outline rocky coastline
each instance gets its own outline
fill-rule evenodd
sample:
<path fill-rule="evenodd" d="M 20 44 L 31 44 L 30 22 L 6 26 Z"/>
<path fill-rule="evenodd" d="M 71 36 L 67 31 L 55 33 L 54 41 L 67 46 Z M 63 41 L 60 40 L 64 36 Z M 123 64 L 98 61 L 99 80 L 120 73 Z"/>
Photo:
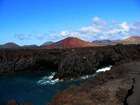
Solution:
<path fill-rule="evenodd" d="M 134 61 L 140 59 L 140 45 L 116 45 L 114 46 L 94 47 L 85 48 L 59 49 L 0 49 L 0 74 L 10 74 L 20 72 L 36 72 L 43 71 L 52 72 L 56 72 L 55 78 L 64 79 L 77 78 L 84 75 L 91 74 L 95 73 L 97 69 L 110 65 L 120 64 L 122 63 Z M 54 71 L 47 71 L 48 68 L 50 68 Z"/>
<path fill-rule="evenodd" d="M 92 48 L 90 46 L 89 48 L 55 49 L 50 50 L 42 49 L 0 49 L 0 73 L 1 75 L 17 73 L 18 72 L 38 72 L 42 71 L 53 72 L 51 71 L 47 71 L 47 68 L 50 68 L 56 72 L 55 78 L 64 79 L 77 78 L 80 76 L 95 73 L 97 69 L 105 66 L 112 65 L 112 70 L 102 73 L 100 73 L 93 78 L 88 79 L 83 83 L 79 86 L 75 86 L 65 90 L 56 95 L 52 101 L 49 105 L 131 105 L 139 103 L 137 98 L 136 98 L 139 94 L 138 89 L 139 89 L 140 65 L 140 45 L 117 45 L 115 46 L 108 46 Z M 17 105 L 16 100 L 12 100 L 7 103 L 7 105 Z M 31 103 L 24 103 L 27 104 L 31 105 Z"/>
<path fill-rule="evenodd" d="M 139 98 L 140 93 L 139 90 L 140 84 L 139 86 L 140 78 L 140 62 L 133 62 L 129 63 L 126 63 L 118 65 L 116 65 L 109 71 L 104 72 L 99 74 L 95 77 L 88 80 L 87 80 L 79 86 L 72 87 L 61 92 L 55 96 L 53 100 L 49 105 L 139 105 L 140 102 L 138 96 Z"/>
<path fill-rule="evenodd" d="M 110 71 L 102 72 L 95 76 L 95 77 L 87 79 L 82 83 L 81 82 L 80 86 L 73 86 L 57 94 L 48 105 L 139 105 L 140 101 L 139 102 L 139 97 L 140 93 L 139 90 L 140 84 L 139 86 L 140 78 L 140 61 L 136 61 L 132 62 L 114 65 Z M 28 102 L 23 103 L 19 103 L 15 100 L 9 100 L 6 105 L 33 105 L 32 103 Z"/>

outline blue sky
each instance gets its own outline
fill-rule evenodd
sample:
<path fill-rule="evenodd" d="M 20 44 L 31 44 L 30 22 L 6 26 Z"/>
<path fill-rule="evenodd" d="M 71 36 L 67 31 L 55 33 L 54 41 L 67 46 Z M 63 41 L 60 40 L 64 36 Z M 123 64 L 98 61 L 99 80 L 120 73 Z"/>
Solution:
<path fill-rule="evenodd" d="M 140 0 L 0 0 L 0 44 L 8 42 L 15 42 L 22 45 L 25 44 L 40 44 L 46 41 L 56 41 L 69 36 L 79 37 L 83 39 L 91 41 L 97 39 L 115 39 L 124 38 L 130 35 L 139 34 L 140 26 Z"/>

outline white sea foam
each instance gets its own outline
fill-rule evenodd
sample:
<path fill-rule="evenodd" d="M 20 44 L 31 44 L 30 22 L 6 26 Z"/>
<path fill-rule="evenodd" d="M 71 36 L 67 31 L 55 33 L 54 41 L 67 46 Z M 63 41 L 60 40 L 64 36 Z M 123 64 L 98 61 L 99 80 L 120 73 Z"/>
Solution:
<path fill-rule="evenodd" d="M 54 71 L 53 74 L 52 72 L 50 76 L 45 76 L 43 77 L 39 80 L 37 82 L 38 85 L 45 85 L 49 84 L 53 85 L 58 82 L 59 82 L 59 79 L 53 79 L 55 75 Z"/>
<path fill-rule="evenodd" d="M 84 80 L 95 76 L 95 74 L 91 75 L 82 76 L 82 77 L 80 78 Z"/>
<path fill-rule="evenodd" d="M 55 79 L 53 79 L 56 73 L 54 72 L 52 73 L 50 74 L 52 75 L 42 77 L 41 79 L 37 81 L 37 84 L 40 85 L 44 85 L 44 86 L 49 84 L 52 85 L 53 85 L 59 82 L 63 82 L 63 80 Z M 96 75 L 98 74 L 96 73 L 103 72 L 111 70 L 111 67 L 113 66 L 107 66 L 109 67 L 102 68 L 97 70 L 95 74 L 90 75 L 86 75 L 79 78 L 83 80 L 84 80 L 95 76 Z M 75 79 L 71 78 L 72 81 Z"/>
<path fill-rule="evenodd" d="M 98 74 L 96 73 L 103 72 L 111 70 L 111 67 L 113 66 L 107 66 L 109 67 L 102 68 L 97 70 L 95 74 L 83 76 L 81 77 L 80 78 L 84 80 L 95 76 L 96 75 Z"/>
<path fill-rule="evenodd" d="M 111 70 L 111 67 L 113 66 L 107 66 L 109 67 L 102 68 L 97 70 L 96 73 L 101 72 L 103 72 Z"/>

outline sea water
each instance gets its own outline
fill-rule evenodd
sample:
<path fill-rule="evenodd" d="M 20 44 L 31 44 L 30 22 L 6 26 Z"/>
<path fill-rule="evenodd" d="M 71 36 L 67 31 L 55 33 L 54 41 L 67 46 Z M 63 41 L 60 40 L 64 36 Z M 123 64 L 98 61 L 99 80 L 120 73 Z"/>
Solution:
<path fill-rule="evenodd" d="M 27 75 L 19 74 L 15 75 L 1 76 L 0 79 L 0 105 L 1 105 L 8 101 L 9 100 L 14 99 L 18 101 L 19 103 L 26 102 L 30 102 L 34 104 L 32 105 L 47 105 L 48 102 L 50 102 L 54 95 L 58 93 L 71 85 L 75 84 L 79 84 L 78 83 L 77 81 L 72 81 L 58 82 L 58 80 L 51 80 L 52 78 L 52 74 L 46 74 L 46 76 L 43 72 L 44 75 L 31 74 L 25 74 Z"/>

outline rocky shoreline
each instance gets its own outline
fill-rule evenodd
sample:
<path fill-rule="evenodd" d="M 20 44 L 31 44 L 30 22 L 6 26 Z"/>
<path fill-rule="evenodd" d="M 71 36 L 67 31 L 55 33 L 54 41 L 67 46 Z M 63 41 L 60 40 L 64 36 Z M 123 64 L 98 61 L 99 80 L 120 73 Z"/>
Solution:
<path fill-rule="evenodd" d="M 140 62 L 133 62 L 129 63 L 126 63 L 119 65 L 114 66 L 111 70 L 104 73 L 101 73 L 94 78 L 87 80 L 79 86 L 77 86 L 64 90 L 66 91 L 61 92 L 55 96 L 53 100 L 49 105 L 139 105 L 140 102 L 138 98 L 140 94 L 139 90 L 140 74 Z"/>
<path fill-rule="evenodd" d="M 82 83 L 81 82 L 80 86 L 73 86 L 57 94 L 48 105 L 139 105 L 140 101 L 139 100 L 140 91 L 139 93 L 140 74 L 140 61 L 136 61 L 138 62 L 133 62 L 114 65 L 110 71 L 102 72 L 95 76 L 95 77 L 87 79 Z M 23 103 L 19 103 L 15 100 L 9 100 L 6 105 L 33 105 L 32 103 L 28 102 Z"/>

